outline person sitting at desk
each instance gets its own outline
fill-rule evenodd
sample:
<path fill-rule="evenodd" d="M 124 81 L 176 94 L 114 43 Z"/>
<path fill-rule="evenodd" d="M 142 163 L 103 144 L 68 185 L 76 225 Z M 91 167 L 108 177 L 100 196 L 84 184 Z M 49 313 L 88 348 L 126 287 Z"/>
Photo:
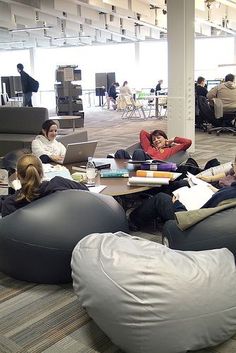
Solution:
<path fill-rule="evenodd" d="M 206 98 L 208 91 L 206 87 L 206 83 L 205 85 L 206 82 L 204 77 L 199 76 L 197 80 L 197 83 L 195 87 L 195 95 L 198 96 L 205 96 Z"/>
<path fill-rule="evenodd" d="M 40 198 L 48 195 L 57 191 L 61 191 L 69 189 L 88 190 L 86 186 L 78 182 L 73 181 L 62 177 L 57 176 L 53 178 L 49 181 L 42 181 L 43 175 L 43 169 L 41 160 L 37 157 L 32 154 L 26 154 L 18 159 L 17 164 L 17 176 L 20 181 L 21 185 L 21 189 L 15 192 L 15 194 L 6 196 L 1 198 L 1 208 L 2 218 L 14 212 L 18 209 L 23 207 L 36 200 Z"/>
<path fill-rule="evenodd" d="M 162 90 L 161 85 L 163 84 L 163 80 L 159 80 L 157 86 L 156 84 L 155 94 L 157 95 L 159 91 L 161 91 Z"/>
<path fill-rule="evenodd" d="M 222 101 L 223 105 L 223 112 L 232 112 L 236 111 L 236 92 L 235 77 L 233 74 L 229 74 L 225 76 L 225 82 L 222 83 L 214 87 L 208 92 L 207 97 L 210 101 L 211 103 L 214 98 L 218 98 Z"/>
<path fill-rule="evenodd" d="M 40 134 L 32 141 L 32 153 L 41 159 L 42 163 L 61 162 L 64 158 L 66 150 L 64 145 L 56 140 L 58 126 L 56 122 L 52 120 L 46 120 L 42 125 L 42 129 Z"/>
<path fill-rule="evenodd" d="M 120 86 L 120 95 L 127 96 L 132 96 L 132 94 L 131 90 L 128 85 L 128 81 L 124 81 L 123 85 L 122 86 L 121 88 Z"/>

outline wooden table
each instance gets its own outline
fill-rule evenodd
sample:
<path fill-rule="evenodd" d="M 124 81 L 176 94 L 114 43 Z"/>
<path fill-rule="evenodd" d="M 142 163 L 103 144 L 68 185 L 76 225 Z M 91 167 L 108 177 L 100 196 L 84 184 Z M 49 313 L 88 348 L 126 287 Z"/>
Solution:
<path fill-rule="evenodd" d="M 96 185 L 106 185 L 105 189 L 101 191 L 101 195 L 102 194 L 113 196 L 122 196 L 136 193 L 149 190 L 153 187 L 147 186 L 131 186 L 127 185 L 128 182 L 128 178 L 121 177 L 109 178 L 100 178 L 100 176 L 97 176 Z M 111 165 L 111 169 L 119 169 L 128 168 L 131 177 L 135 172 L 135 168 L 133 164 L 129 164 L 127 160 L 122 160 L 110 158 L 93 158 L 93 161 L 101 162 L 105 164 L 110 163 Z M 72 166 L 81 166 L 87 164 L 84 162 L 80 163 L 75 163 L 65 166 L 72 172 L 76 172 L 72 168 Z"/>
<path fill-rule="evenodd" d="M 83 117 L 79 115 L 65 115 L 63 116 L 51 116 L 50 119 L 55 120 L 59 120 L 57 121 L 64 120 L 72 120 L 72 126 L 74 132 L 75 130 L 75 122 L 77 119 L 81 119 Z"/>

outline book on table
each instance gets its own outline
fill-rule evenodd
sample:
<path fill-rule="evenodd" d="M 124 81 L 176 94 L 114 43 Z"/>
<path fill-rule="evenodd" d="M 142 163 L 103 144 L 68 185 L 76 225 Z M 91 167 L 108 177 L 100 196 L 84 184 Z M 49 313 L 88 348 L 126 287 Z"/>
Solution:
<path fill-rule="evenodd" d="M 170 180 L 174 180 L 180 176 L 182 174 L 180 173 L 164 171 L 160 171 L 142 170 L 137 170 L 136 172 L 136 176 L 139 177 L 159 178 L 167 178 Z"/>
<path fill-rule="evenodd" d="M 127 177 L 125 178 L 129 177 L 129 173 L 128 169 L 119 169 L 105 170 L 105 169 L 100 171 L 100 177 L 102 178 L 106 178 L 123 177 Z"/>

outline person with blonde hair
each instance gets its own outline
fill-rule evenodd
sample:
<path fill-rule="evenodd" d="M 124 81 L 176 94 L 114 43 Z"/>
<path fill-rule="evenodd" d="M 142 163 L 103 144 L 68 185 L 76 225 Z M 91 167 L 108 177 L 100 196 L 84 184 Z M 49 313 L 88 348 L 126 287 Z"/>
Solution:
<path fill-rule="evenodd" d="M 32 154 L 25 154 L 19 158 L 17 162 L 17 169 L 16 173 L 19 180 L 21 184 L 21 188 L 14 194 L 8 196 L 1 200 L 1 209 L 2 217 L 6 216 L 14 212 L 18 209 L 23 207 L 36 200 L 40 198 L 48 195 L 57 191 L 61 191 L 69 189 L 88 190 L 86 186 L 78 182 L 73 181 L 59 176 L 56 176 L 49 181 L 43 181 L 43 169 L 41 160 L 36 156 Z"/>

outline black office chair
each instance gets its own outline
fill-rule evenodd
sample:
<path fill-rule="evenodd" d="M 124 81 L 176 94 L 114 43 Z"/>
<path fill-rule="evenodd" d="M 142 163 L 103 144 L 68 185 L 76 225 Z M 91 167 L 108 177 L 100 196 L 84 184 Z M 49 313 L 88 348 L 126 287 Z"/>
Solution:
<path fill-rule="evenodd" d="M 198 96 L 198 100 L 199 116 L 204 127 L 205 126 L 206 126 L 205 130 L 206 132 L 207 130 L 210 135 L 214 130 L 218 136 L 221 133 L 226 131 L 236 133 L 235 118 L 236 120 L 236 112 L 225 113 L 222 118 L 216 118 L 215 115 L 214 108 L 210 106 L 209 102 L 206 97 L 202 96 Z M 212 127 L 208 127 L 210 123 Z"/>
<path fill-rule="evenodd" d="M 204 96 L 198 96 L 197 95 L 195 105 L 196 103 L 196 107 L 195 109 L 198 115 L 197 115 L 195 119 L 195 124 L 198 125 L 196 126 L 201 128 L 205 131 L 203 132 L 208 131 L 208 127 L 210 123 L 211 125 L 212 126 L 219 126 L 216 124 L 218 124 L 217 120 L 215 117 L 214 111 L 209 104 L 209 103 L 206 97 Z"/>

